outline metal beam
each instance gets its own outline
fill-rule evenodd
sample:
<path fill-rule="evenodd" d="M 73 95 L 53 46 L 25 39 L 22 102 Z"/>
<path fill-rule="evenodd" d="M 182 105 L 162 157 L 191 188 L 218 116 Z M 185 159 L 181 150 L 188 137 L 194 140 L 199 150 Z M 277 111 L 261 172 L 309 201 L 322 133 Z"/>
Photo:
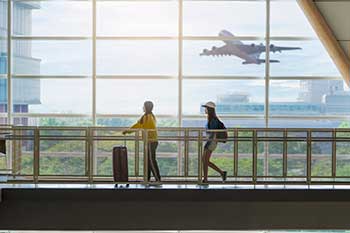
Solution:
<path fill-rule="evenodd" d="M 350 60 L 347 56 L 345 52 L 340 45 L 330 27 L 318 9 L 314 1 L 310 0 L 297 0 L 299 5 L 305 14 L 316 33 L 326 49 L 328 53 L 339 70 L 348 86 L 350 85 Z"/>

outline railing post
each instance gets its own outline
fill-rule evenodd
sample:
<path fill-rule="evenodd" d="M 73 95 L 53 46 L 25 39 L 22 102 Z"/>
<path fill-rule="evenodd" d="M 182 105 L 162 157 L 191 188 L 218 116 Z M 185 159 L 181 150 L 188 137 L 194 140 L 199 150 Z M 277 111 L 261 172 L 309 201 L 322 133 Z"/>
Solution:
<path fill-rule="evenodd" d="M 239 136 L 238 132 L 238 128 L 234 129 L 234 177 L 236 177 L 237 179 L 238 173 L 238 134 Z"/>
<path fill-rule="evenodd" d="M 39 165 L 40 155 L 40 130 L 37 126 L 34 130 L 34 151 L 33 168 L 33 175 L 34 183 L 38 183 L 39 177 L 39 169 L 40 163 Z"/>
<path fill-rule="evenodd" d="M 134 165 L 135 169 L 135 176 L 138 180 L 139 172 L 139 131 L 138 129 L 135 133 L 135 167 Z"/>
<path fill-rule="evenodd" d="M 266 177 L 269 176 L 269 155 L 270 141 L 269 141 L 265 139 L 269 137 L 269 132 L 265 131 L 264 130 L 264 134 L 265 140 L 263 141 L 264 147 L 264 160 L 263 164 L 264 168 L 264 172 L 263 176 L 265 176 L 264 179 L 265 181 L 266 179 Z"/>
<path fill-rule="evenodd" d="M 201 184 L 202 182 L 202 132 L 203 134 L 202 130 L 198 130 L 198 142 L 197 140 L 198 144 L 198 183 Z"/>
<path fill-rule="evenodd" d="M 188 129 L 185 129 L 184 142 L 184 176 L 187 177 L 188 177 L 189 173 L 189 133 Z"/>
<path fill-rule="evenodd" d="M 21 155 L 21 140 L 17 138 L 20 134 L 18 132 L 19 130 L 17 129 L 13 129 L 13 132 L 14 140 L 12 140 L 12 146 L 11 144 L 12 149 L 11 153 L 12 157 L 11 160 L 12 176 L 14 177 L 18 174 L 20 173 L 21 167 L 20 169 L 21 163 L 20 159 Z"/>
<path fill-rule="evenodd" d="M 312 167 L 311 168 L 312 151 L 312 137 L 311 130 L 307 130 L 307 182 L 310 186 L 311 182 L 311 175 L 312 175 L 311 171 Z"/>
<path fill-rule="evenodd" d="M 336 140 L 337 136 L 336 133 L 337 135 L 336 129 L 333 129 L 332 134 L 332 178 L 336 179 L 336 152 L 337 154 L 336 149 L 337 145 Z"/>
<path fill-rule="evenodd" d="M 287 129 L 284 129 L 283 134 L 283 178 L 287 179 L 287 154 L 288 150 L 287 137 L 288 136 L 287 133 Z"/>
<path fill-rule="evenodd" d="M 6 169 L 11 171 L 11 174 L 14 175 L 13 165 L 14 155 L 14 151 L 13 147 L 14 147 L 15 140 L 12 138 L 9 144 L 8 153 L 8 155 L 6 159 Z M 13 136 L 14 132 L 14 130 L 12 126 L 11 127 L 10 129 L 9 127 L 9 132 L 10 132 L 9 134 Z"/>
<path fill-rule="evenodd" d="M 143 183 L 147 185 L 149 183 L 148 176 L 148 163 L 149 159 L 148 158 L 149 154 L 148 152 L 149 148 L 148 141 L 148 130 L 143 130 L 143 137 L 144 149 L 143 154 L 144 160 L 143 177 Z"/>
<path fill-rule="evenodd" d="M 177 141 L 178 152 L 177 155 L 177 176 L 180 176 L 181 177 L 183 172 L 182 165 L 182 144 L 181 140 L 179 141 Z M 181 138 L 182 132 L 182 130 L 177 130 L 177 136 Z"/>
<path fill-rule="evenodd" d="M 94 169 L 93 165 L 94 157 L 94 146 L 93 135 L 94 129 L 89 128 L 88 131 L 88 141 L 87 139 L 88 147 L 88 168 L 87 172 L 88 176 L 88 181 L 90 184 L 93 183 L 93 177 Z"/>
<path fill-rule="evenodd" d="M 85 176 L 88 177 L 89 177 L 89 128 L 85 129 Z"/>
<path fill-rule="evenodd" d="M 257 131 L 255 130 L 253 130 L 253 183 L 256 184 L 257 178 L 257 143 L 258 145 L 257 140 Z"/>

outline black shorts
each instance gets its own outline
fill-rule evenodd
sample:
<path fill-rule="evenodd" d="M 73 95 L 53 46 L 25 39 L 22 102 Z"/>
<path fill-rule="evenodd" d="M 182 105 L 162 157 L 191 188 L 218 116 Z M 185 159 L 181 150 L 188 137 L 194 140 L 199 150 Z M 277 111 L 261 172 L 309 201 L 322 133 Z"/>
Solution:
<path fill-rule="evenodd" d="M 206 149 L 212 152 L 216 149 L 217 145 L 217 142 L 215 141 L 207 141 L 204 147 Z"/>

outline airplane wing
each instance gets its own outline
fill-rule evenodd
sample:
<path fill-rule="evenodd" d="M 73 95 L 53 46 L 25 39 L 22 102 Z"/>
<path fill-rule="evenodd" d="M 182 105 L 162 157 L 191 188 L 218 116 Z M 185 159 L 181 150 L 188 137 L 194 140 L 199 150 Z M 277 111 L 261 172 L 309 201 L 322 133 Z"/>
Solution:
<path fill-rule="evenodd" d="M 300 50 L 303 48 L 297 47 L 284 47 L 276 46 L 272 44 L 270 46 L 270 51 L 275 53 L 276 52 L 280 52 L 288 50 Z"/>
<path fill-rule="evenodd" d="M 235 56 L 240 58 L 244 60 L 244 64 L 259 64 L 258 60 L 260 56 L 261 52 L 260 52 L 256 50 L 253 51 L 244 49 L 242 46 L 233 46 L 229 44 L 227 44 L 221 47 L 217 47 L 213 46 L 211 50 L 206 49 L 205 48 L 201 54 L 200 52 L 200 56 Z"/>
<path fill-rule="evenodd" d="M 200 56 L 229 56 L 236 55 L 231 50 L 229 46 L 229 45 L 225 44 L 227 45 L 225 45 L 221 47 L 217 47 L 213 46 L 211 50 L 205 49 L 200 54 Z"/>

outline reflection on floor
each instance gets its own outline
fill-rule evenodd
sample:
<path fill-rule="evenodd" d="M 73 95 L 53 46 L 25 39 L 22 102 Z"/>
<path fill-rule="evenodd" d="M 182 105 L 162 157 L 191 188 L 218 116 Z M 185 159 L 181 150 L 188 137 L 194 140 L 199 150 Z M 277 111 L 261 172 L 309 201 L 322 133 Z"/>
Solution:
<path fill-rule="evenodd" d="M 125 184 L 124 184 L 117 187 L 120 189 L 215 189 L 253 189 L 264 189 L 262 190 L 271 189 L 279 189 L 277 190 L 286 189 L 313 189 L 328 190 L 332 189 L 341 190 L 350 190 L 350 185 L 220 185 L 216 184 L 204 185 L 178 185 L 170 184 L 156 185 L 148 184 L 150 185 L 136 184 L 130 184 L 127 188 Z M 114 184 L 78 184 L 73 184 L 0 184 L 0 189 L 7 188 L 16 188 L 31 189 L 35 188 L 60 189 L 114 189 L 116 188 Z"/>
<path fill-rule="evenodd" d="M 172 231 L 168 230 L 170 231 L 0 231 L 3 233 L 339 233 L 348 232 L 348 230 L 311 230 L 313 231 L 301 230 L 303 231 L 296 230 L 282 231 L 284 230 L 276 231 L 270 231 L 266 230 L 262 231 L 214 231 L 210 230 L 206 231 Z"/>

